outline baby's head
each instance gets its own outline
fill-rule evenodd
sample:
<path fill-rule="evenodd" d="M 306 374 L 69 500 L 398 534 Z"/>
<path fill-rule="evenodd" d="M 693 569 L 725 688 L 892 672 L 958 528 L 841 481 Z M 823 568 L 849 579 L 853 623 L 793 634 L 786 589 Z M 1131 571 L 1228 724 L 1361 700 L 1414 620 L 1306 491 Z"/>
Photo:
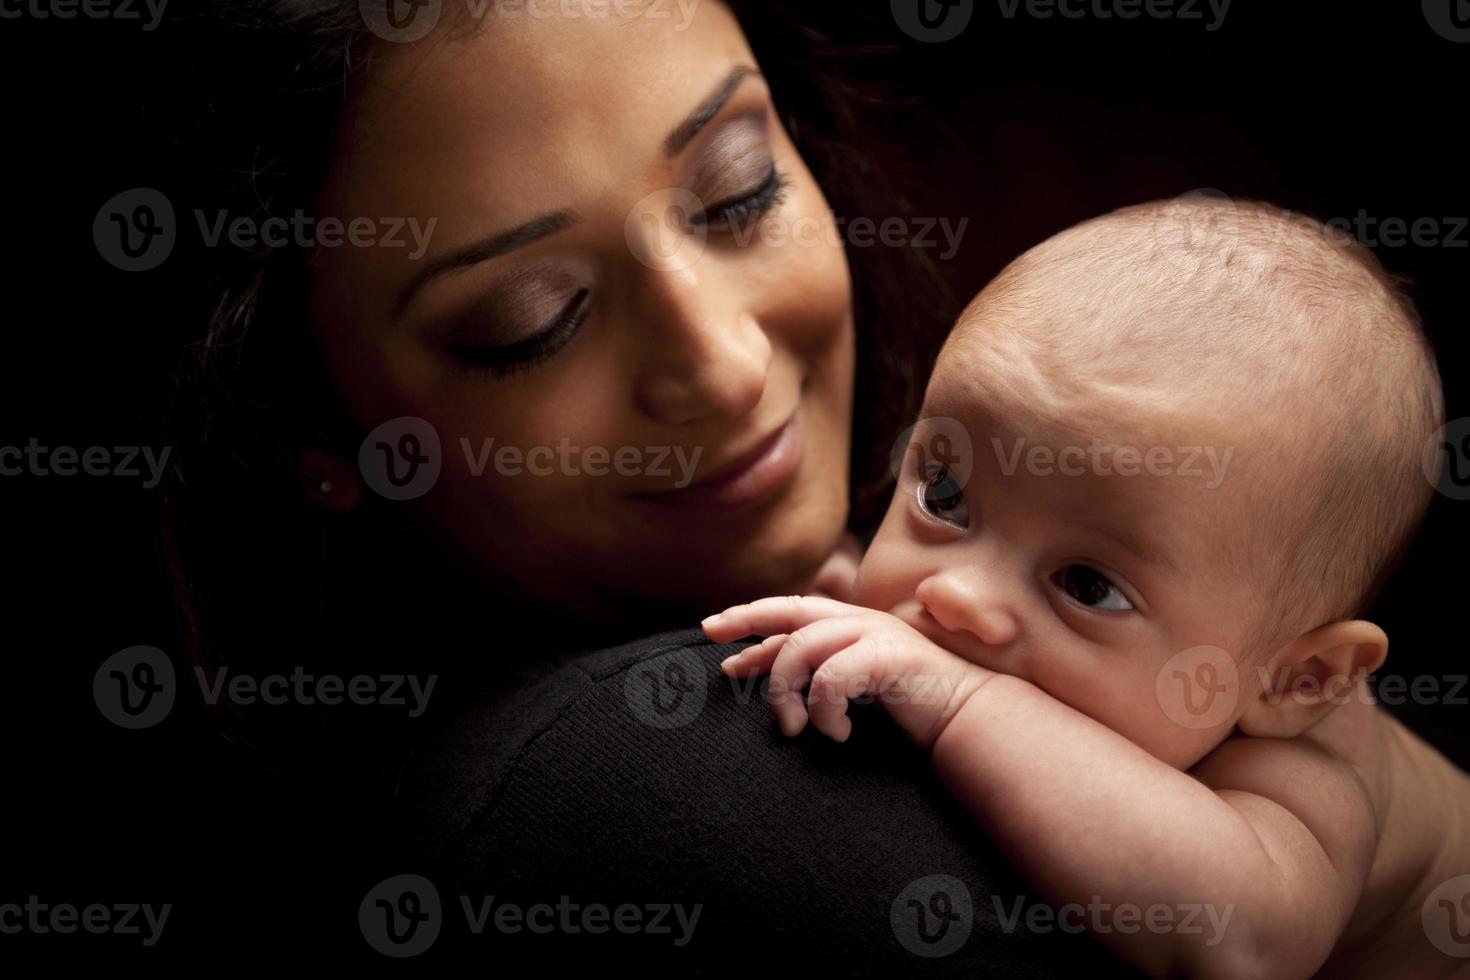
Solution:
<path fill-rule="evenodd" d="M 1438 373 L 1417 316 L 1370 252 L 1307 218 L 1260 205 L 1200 198 L 1126 208 L 1067 230 L 1017 258 L 969 305 L 938 360 L 888 514 L 860 569 L 858 601 L 893 612 L 952 651 L 997 671 L 1021 676 L 1182 769 L 1193 764 L 1237 726 L 1247 734 L 1290 737 L 1307 729 L 1341 701 L 1346 682 L 1378 667 L 1387 651 L 1383 631 L 1358 618 L 1421 520 L 1433 492 L 1421 464 L 1426 445 L 1443 419 Z M 1301 697 L 1326 681 L 1338 697 Z"/>

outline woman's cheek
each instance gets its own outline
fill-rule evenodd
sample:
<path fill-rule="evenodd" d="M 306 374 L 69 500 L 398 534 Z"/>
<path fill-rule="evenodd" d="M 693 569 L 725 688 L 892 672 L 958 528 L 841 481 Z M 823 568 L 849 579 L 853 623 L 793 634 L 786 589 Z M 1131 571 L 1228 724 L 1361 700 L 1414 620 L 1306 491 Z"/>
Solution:
<path fill-rule="evenodd" d="M 790 242 L 775 250 L 783 273 L 783 294 L 793 299 L 800 312 L 797 321 L 802 328 L 792 340 L 797 346 L 821 349 L 841 346 L 849 341 L 852 328 L 852 290 L 844 243 L 826 202 L 813 183 L 791 210 L 796 216 Z"/>
<path fill-rule="evenodd" d="M 853 297 L 843 236 L 827 199 L 784 130 L 777 126 L 773 141 L 775 157 L 789 184 L 784 202 L 760 221 L 746 247 L 755 250 L 756 260 L 745 265 L 755 279 L 746 283 L 753 296 L 765 297 L 764 310 L 753 310 L 764 323 L 778 325 L 785 341 L 796 350 L 812 358 L 851 345 Z"/>

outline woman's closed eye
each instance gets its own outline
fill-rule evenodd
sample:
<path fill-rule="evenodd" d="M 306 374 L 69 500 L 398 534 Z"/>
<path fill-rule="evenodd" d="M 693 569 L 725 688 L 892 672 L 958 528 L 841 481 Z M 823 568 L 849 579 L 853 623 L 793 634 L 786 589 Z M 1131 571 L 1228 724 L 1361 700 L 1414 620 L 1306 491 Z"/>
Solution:
<path fill-rule="evenodd" d="M 1101 572 L 1085 564 L 1071 563 L 1053 573 L 1050 580 L 1057 589 L 1075 603 L 1091 609 L 1112 612 L 1133 611 L 1134 605 L 1120 588 Z"/>
<path fill-rule="evenodd" d="M 591 292 L 584 287 L 576 291 L 568 302 L 552 318 L 530 333 L 505 343 L 485 344 L 466 341 L 454 341 L 446 345 L 446 350 L 467 368 L 497 377 L 507 377 L 520 370 L 526 370 L 556 354 L 570 341 L 587 317 L 591 307 Z"/>
<path fill-rule="evenodd" d="M 592 290 L 563 271 L 550 271 L 535 266 L 495 292 L 465 319 L 467 325 L 460 335 L 443 346 L 460 365 L 482 375 L 504 378 L 534 367 L 558 354 L 575 336 L 587 318 L 593 304 Z M 771 163 L 767 176 L 752 188 L 725 199 L 690 219 L 690 223 L 739 232 L 777 207 L 784 199 L 790 181 Z M 528 331 L 525 324 L 539 324 Z"/>
<path fill-rule="evenodd" d="M 687 218 L 691 230 L 731 231 L 738 235 L 782 202 L 792 181 L 776 164 L 769 132 L 772 111 L 768 104 L 736 117 L 717 130 L 699 155 L 688 186 L 700 200 L 712 202 Z"/>
<path fill-rule="evenodd" d="M 695 226 L 707 226 L 720 230 L 742 231 L 744 226 L 773 210 L 784 200 L 791 181 L 772 164 L 767 176 L 757 185 L 708 207 L 701 213 L 690 218 L 690 223 Z"/>

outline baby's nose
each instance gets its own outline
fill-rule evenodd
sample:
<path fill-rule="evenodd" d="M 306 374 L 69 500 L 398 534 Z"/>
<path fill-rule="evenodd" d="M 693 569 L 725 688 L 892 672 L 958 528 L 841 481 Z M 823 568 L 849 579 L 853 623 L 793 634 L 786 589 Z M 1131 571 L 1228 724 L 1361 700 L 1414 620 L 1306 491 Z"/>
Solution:
<path fill-rule="evenodd" d="M 950 570 L 932 575 L 920 583 L 915 595 L 916 600 L 944 630 L 954 633 L 969 633 L 985 645 L 998 647 L 1011 643 L 1019 633 L 1019 622 L 1000 595 L 986 586 L 979 575 Z"/>

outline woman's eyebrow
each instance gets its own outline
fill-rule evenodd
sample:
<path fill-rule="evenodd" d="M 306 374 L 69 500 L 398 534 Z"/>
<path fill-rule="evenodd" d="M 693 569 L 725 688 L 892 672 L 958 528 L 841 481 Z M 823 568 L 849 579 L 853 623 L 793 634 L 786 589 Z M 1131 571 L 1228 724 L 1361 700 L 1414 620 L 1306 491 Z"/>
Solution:
<path fill-rule="evenodd" d="M 543 215 L 507 231 L 482 240 L 436 258 L 420 271 L 400 293 L 393 312 L 394 319 L 401 314 L 414 294 L 428 282 L 451 271 L 478 264 L 531 244 L 541 239 L 565 229 L 575 222 L 577 216 L 574 211 L 564 210 Z"/>
<path fill-rule="evenodd" d="M 665 152 L 668 157 L 677 156 L 694 138 L 727 104 L 746 77 L 760 74 L 755 69 L 748 66 L 737 66 L 731 70 L 712 94 L 667 136 L 665 142 Z"/>
<path fill-rule="evenodd" d="M 400 293 L 394 307 L 393 319 L 401 314 L 417 291 L 432 280 L 450 272 L 484 262 L 528 245 L 570 227 L 578 218 L 574 211 L 562 210 L 537 217 L 519 226 L 435 258 L 414 277 Z M 689 145 L 702 129 L 720 113 L 746 78 L 761 74 L 750 66 L 737 66 L 730 71 L 708 97 L 665 138 L 664 147 L 667 156 L 674 157 Z"/>

